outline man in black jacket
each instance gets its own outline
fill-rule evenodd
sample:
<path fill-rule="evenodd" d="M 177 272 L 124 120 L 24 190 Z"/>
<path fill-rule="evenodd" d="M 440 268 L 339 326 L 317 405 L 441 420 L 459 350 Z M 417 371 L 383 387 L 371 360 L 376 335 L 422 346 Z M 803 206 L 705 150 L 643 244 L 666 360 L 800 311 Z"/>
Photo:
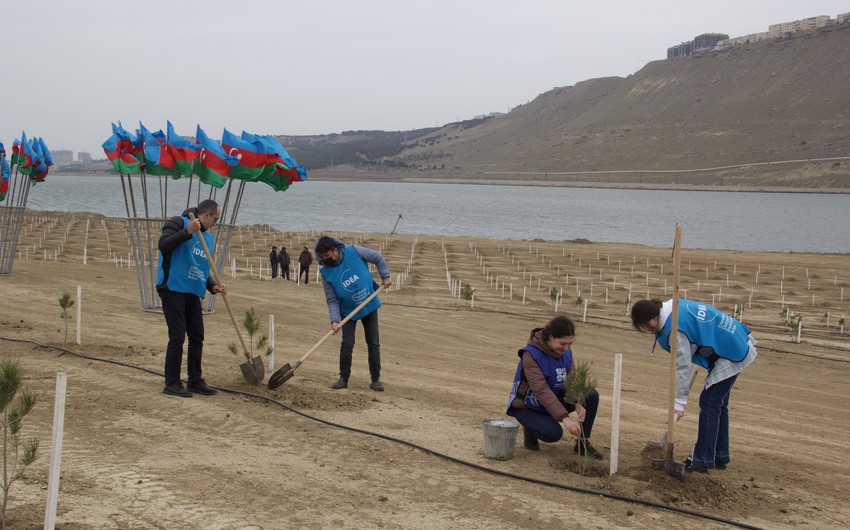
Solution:
<path fill-rule="evenodd" d="M 201 364 L 204 334 L 201 300 L 206 292 L 227 294 L 226 284 L 218 285 L 210 274 L 210 257 L 206 256 L 199 238 L 204 237 L 208 248 L 213 248 L 214 238 L 208 231 L 215 225 L 220 215 L 220 208 L 214 200 L 204 200 L 195 208 L 187 209 L 182 215 L 171 218 L 164 224 L 158 244 L 160 255 L 157 279 L 157 291 L 161 299 L 169 337 L 165 359 L 165 381 L 164 394 L 191 398 L 193 393 L 208 395 L 216 394 L 217 390 L 208 386 L 202 376 Z M 180 377 L 183 354 L 183 344 L 188 335 L 187 363 L 188 388 L 183 386 Z M 195 214 L 194 221 L 189 218 L 189 213 Z"/>
<path fill-rule="evenodd" d="M 281 277 L 286 280 L 290 280 L 290 272 L 289 270 L 291 259 L 286 250 L 286 247 L 282 247 L 278 255 L 278 258 L 281 270 L 280 273 Z"/>
<path fill-rule="evenodd" d="M 278 257 L 277 246 L 273 246 L 271 251 L 269 255 L 271 271 L 271 278 L 274 279 L 278 276 L 278 265 L 279 264 Z"/>

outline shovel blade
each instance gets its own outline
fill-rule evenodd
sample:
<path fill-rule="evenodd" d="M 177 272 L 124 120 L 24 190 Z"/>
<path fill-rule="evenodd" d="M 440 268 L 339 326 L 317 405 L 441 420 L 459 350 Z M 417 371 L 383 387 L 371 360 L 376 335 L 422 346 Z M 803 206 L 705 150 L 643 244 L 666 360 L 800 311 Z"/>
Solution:
<path fill-rule="evenodd" d="M 245 379 L 249 384 L 258 385 L 262 384 L 264 377 L 264 365 L 262 359 L 258 356 L 252 359 L 252 361 L 241 364 L 240 368 Z"/>
<path fill-rule="evenodd" d="M 293 377 L 294 371 L 292 367 L 287 363 L 273 374 L 270 377 L 267 385 L 270 390 L 273 390 L 282 385 L 286 381 Z"/>
<path fill-rule="evenodd" d="M 676 462 L 671 459 L 657 459 L 652 461 L 653 469 L 660 469 L 665 471 L 669 475 L 675 478 L 681 482 L 685 482 L 685 467 L 684 463 Z"/>

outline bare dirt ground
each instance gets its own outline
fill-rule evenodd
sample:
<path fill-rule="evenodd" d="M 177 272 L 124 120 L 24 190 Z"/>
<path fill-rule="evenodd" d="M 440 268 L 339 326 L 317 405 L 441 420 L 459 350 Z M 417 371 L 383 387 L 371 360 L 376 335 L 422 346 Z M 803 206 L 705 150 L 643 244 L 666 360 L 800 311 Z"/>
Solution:
<path fill-rule="evenodd" d="M 289 528 L 486 529 L 501 528 L 722 528 L 729 524 L 682 512 L 689 511 L 757 528 L 849 528 L 850 346 L 838 323 L 850 309 L 850 256 L 683 250 L 683 286 L 689 298 L 711 302 L 729 312 L 744 305 L 743 319 L 760 339 L 758 360 L 740 376 L 732 394 L 732 463 L 727 470 L 692 476 L 682 483 L 652 468 L 645 442 L 659 439 L 666 428 L 669 356 L 659 348 L 651 355 L 652 338 L 632 331 L 625 316 L 628 298 L 672 296 L 671 249 L 574 241 L 504 241 L 377 234 L 338 234 L 347 241 L 383 249 L 399 288 L 382 296 L 381 327 L 384 393 L 370 392 L 365 347 L 359 331 L 350 388 L 334 392 L 328 386 L 337 379 L 338 337 L 332 337 L 298 369 L 294 377 L 275 391 L 245 383 L 238 366 L 245 359 L 227 351 L 236 335 L 221 299 L 206 320 L 205 378 L 223 391 L 212 397 L 175 398 L 161 394 L 166 328 L 161 314 L 141 311 L 136 270 L 126 266 L 129 246 L 124 220 L 82 215 L 29 212 L 12 274 L 0 277 L 0 356 L 18 359 L 25 370 L 25 384 L 39 394 L 38 406 L 25 420 L 24 435 L 39 439 L 41 456 L 12 487 L 7 518 L 11 529 L 42 528 L 46 504 L 55 382 L 59 371 L 68 375 L 57 528 L 268 529 Z M 549 290 L 564 291 L 559 310 L 579 321 L 574 357 L 593 361 L 602 402 L 591 441 L 607 455 L 603 464 L 580 471 L 571 440 L 544 445 L 539 453 L 527 452 L 518 441 L 512 460 L 496 461 L 484 457 L 481 420 L 503 418 L 515 362 L 530 329 L 546 322 L 556 312 Z M 235 280 L 226 275 L 232 304 L 239 315 L 253 306 L 268 333 L 268 315 L 275 315 L 275 368 L 295 361 L 329 331 L 327 313 L 320 287 L 257 276 L 272 244 L 298 249 L 317 234 L 276 233 L 264 227 L 242 227 L 230 250 L 238 266 Z M 623 353 L 618 473 L 609 475 L 614 358 Z M 74 295 L 82 287 L 81 344 L 76 344 L 73 317 L 66 345 L 58 300 L 64 291 Z M 683 460 L 695 438 L 699 385 L 695 385 L 686 417 L 676 425 L 677 457 Z M 795 343 L 780 314 L 785 306 L 803 316 L 802 343 Z M 446 274 L 476 288 L 474 304 L 452 296 Z M 546 481 L 538 484 L 505 473 Z"/>

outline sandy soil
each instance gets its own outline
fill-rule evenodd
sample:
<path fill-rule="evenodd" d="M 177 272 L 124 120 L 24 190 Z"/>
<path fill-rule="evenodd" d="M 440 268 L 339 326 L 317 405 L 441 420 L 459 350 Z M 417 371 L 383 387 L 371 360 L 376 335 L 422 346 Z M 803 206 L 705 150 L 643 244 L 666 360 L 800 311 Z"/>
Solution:
<path fill-rule="evenodd" d="M 227 351 L 236 335 L 221 299 L 206 320 L 205 378 L 223 391 L 213 397 L 175 398 L 161 394 L 166 329 L 161 314 L 141 311 L 136 271 L 126 266 L 129 245 L 124 220 L 91 216 L 29 212 L 12 274 L 0 277 L 0 355 L 19 360 L 41 401 L 25 420 L 24 433 L 41 441 L 41 456 L 12 487 L 7 517 L 12 529 L 42 528 L 45 511 L 56 373 L 68 374 L 57 528 L 269 529 L 284 528 L 718 528 L 728 526 L 681 510 L 764 528 L 849 528 L 850 346 L 837 321 L 850 311 L 850 256 L 684 250 L 682 286 L 688 297 L 709 301 L 728 311 L 743 304 L 745 320 L 761 340 L 757 362 L 740 377 L 732 395 L 732 463 L 726 471 L 687 477 L 683 484 L 652 468 L 645 442 L 659 439 L 666 428 L 669 355 L 659 349 L 651 356 L 652 338 L 630 330 L 625 313 L 628 298 L 671 295 L 671 250 L 628 245 L 567 241 L 505 241 L 378 234 L 338 234 L 384 251 L 400 288 L 382 296 L 381 323 L 384 393 L 370 392 L 365 347 L 359 332 L 350 388 L 336 392 L 338 337 L 329 339 L 276 391 L 243 382 L 239 366 L 244 359 Z M 562 310 L 580 321 L 574 356 L 593 361 L 602 401 L 592 440 L 607 455 L 603 465 L 581 465 L 567 439 L 530 454 L 518 441 L 512 460 L 485 459 L 481 420 L 502 418 L 517 357 L 530 329 L 542 324 L 556 312 L 548 291 L 564 289 Z M 264 227 L 242 227 L 230 250 L 238 265 L 237 279 L 227 279 L 237 314 L 255 307 L 267 334 L 268 315 L 275 315 L 275 367 L 294 362 L 329 331 L 321 288 L 257 276 L 272 243 L 297 249 L 316 234 L 276 233 Z M 623 353 L 618 472 L 609 476 L 614 358 Z M 73 317 L 66 344 L 58 300 L 64 291 L 73 295 L 82 287 L 81 344 L 76 344 Z M 686 417 L 676 425 L 677 458 L 685 458 L 696 434 L 698 384 Z M 797 344 L 782 322 L 782 303 L 803 316 L 802 342 Z M 450 295 L 446 268 L 452 277 L 477 288 L 473 305 Z M 577 304 L 576 282 L 589 308 Z M 85 220 L 91 220 L 84 263 Z M 505 473 L 546 481 L 538 484 Z"/>

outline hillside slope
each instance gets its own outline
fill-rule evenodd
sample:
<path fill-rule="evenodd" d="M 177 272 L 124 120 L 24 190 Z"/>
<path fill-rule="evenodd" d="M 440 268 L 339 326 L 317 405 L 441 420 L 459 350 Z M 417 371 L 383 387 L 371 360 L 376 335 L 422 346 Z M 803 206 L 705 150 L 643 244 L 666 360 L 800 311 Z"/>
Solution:
<path fill-rule="evenodd" d="M 780 40 L 766 41 L 682 59 L 653 61 L 632 76 L 594 79 L 551 90 L 501 116 L 479 121 L 453 123 L 434 131 L 412 131 L 401 149 L 374 153 L 353 164 L 349 156 L 344 167 L 315 173 L 320 176 L 365 175 L 393 178 L 556 179 L 613 182 L 691 182 L 697 184 L 741 184 L 849 188 L 848 160 L 775 164 L 781 161 L 850 156 L 850 95 L 845 86 L 850 73 L 850 27 L 846 25 L 802 33 Z M 750 164 L 744 168 L 705 170 L 738 164 Z M 293 148 L 310 158 L 293 137 Z"/>

